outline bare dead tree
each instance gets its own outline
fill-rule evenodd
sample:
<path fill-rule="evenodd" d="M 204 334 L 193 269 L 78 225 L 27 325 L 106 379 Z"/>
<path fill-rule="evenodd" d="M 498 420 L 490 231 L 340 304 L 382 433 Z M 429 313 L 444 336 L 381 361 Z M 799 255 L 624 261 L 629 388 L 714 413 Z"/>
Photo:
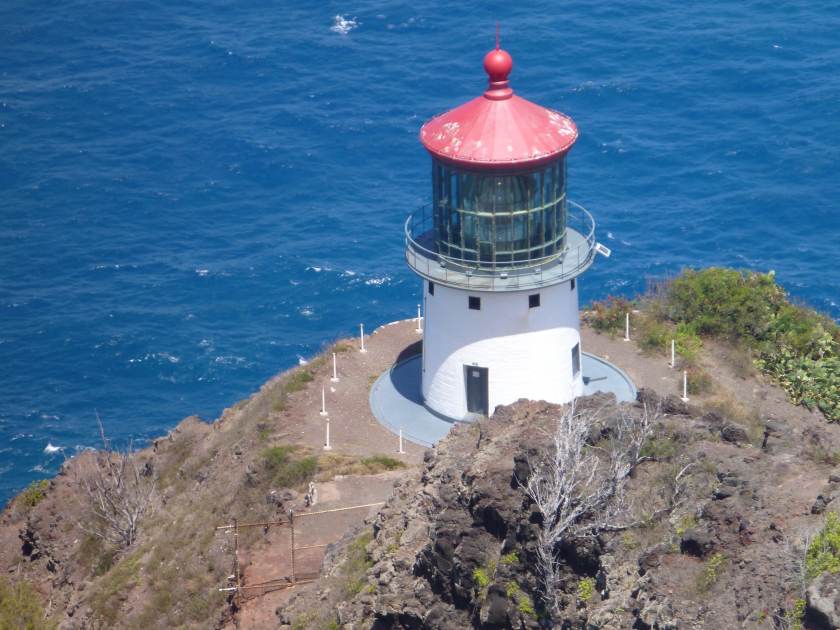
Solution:
<path fill-rule="evenodd" d="M 123 451 L 114 450 L 106 436 L 98 413 L 97 417 L 103 448 L 95 452 L 92 464 L 81 469 L 77 475 L 77 481 L 91 513 L 91 518 L 78 524 L 82 530 L 105 541 L 120 547 L 128 547 L 136 541 L 139 521 L 154 507 L 155 483 L 153 476 L 141 470 L 131 444 Z"/>
<path fill-rule="evenodd" d="M 602 531 L 616 527 L 616 521 L 625 507 L 625 490 L 626 480 L 641 460 L 641 449 L 651 433 L 652 418 L 647 408 L 637 417 L 621 411 L 612 419 L 605 444 L 589 445 L 589 437 L 603 425 L 599 412 L 586 411 L 578 413 L 573 402 L 560 414 L 548 449 L 539 456 L 529 459 L 530 477 L 521 486 L 540 512 L 543 520 L 537 547 L 539 570 L 547 605 L 557 612 L 558 548 L 564 540 L 596 535 Z"/>

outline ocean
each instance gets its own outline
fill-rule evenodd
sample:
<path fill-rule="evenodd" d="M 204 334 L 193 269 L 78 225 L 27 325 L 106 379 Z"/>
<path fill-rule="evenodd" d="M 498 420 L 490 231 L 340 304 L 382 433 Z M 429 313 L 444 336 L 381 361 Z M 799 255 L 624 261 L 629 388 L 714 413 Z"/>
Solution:
<path fill-rule="evenodd" d="M 569 195 L 595 215 L 599 239 L 614 251 L 579 280 L 584 300 L 642 291 L 647 277 L 673 274 L 686 266 L 727 265 L 774 272 L 795 298 L 840 318 L 840 216 L 840 6 L 835 2 L 581 2 L 288 2 L 58 2 L 27 3 L 10 0 L 0 6 L 0 499 L 2 503 L 30 481 L 54 474 L 66 456 L 98 444 L 97 413 L 117 443 L 142 445 L 192 413 L 210 420 L 275 374 L 318 352 L 326 341 L 414 314 L 421 286 L 402 261 L 403 218 L 430 198 L 430 162 L 416 136 L 423 121 L 484 91 L 483 55 L 494 46 L 496 22 L 515 66 L 510 81 L 518 94 L 573 116 L 582 133 L 569 158 Z"/>

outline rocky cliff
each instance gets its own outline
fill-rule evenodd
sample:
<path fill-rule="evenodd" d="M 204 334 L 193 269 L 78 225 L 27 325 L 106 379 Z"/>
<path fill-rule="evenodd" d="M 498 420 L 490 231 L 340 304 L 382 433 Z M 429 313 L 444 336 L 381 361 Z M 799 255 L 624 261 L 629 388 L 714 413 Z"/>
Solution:
<path fill-rule="evenodd" d="M 828 585 L 809 594 L 806 608 L 804 556 L 806 539 L 823 524 L 821 513 L 840 493 L 840 477 L 832 474 L 833 462 L 814 454 L 835 451 L 838 432 L 825 428 L 823 418 L 793 411 L 789 419 L 753 417 L 753 425 L 734 409 L 692 407 L 671 396 L 664 399 L 645 389 L 628 413 L 641 414 L 644 406 L 661 411 L 627 488 L 627 509 L 613 527 L 590 538 L 568 538 L 560 547 L 559 614 L 550 614 L 540 584 L 536 544 L 543 517 L 521 488 L 535 454 L 546 450 L 560 407 L 525 401 L 498 410 L 492 419 L 455 429 L 435 450 L 427 451 L 422 469 L 398 484 L 392 498 L 372 523 L 363 578 L 350 594 L 332 581 L 343 573 L 346 557 L 338 550 L 327 564 L 325 579 L 277 611 L 281 627 L 401 628 L 579 628 L 583 629 L 770 628 L 832 628 L 836 596 Z M 583 400 L 578 408 L 602 415 L 606 427 L 619 409 L 611 399 L 595 398 Z M 599 434 L 590 438 L 590 448 L 597 448 Z"/>

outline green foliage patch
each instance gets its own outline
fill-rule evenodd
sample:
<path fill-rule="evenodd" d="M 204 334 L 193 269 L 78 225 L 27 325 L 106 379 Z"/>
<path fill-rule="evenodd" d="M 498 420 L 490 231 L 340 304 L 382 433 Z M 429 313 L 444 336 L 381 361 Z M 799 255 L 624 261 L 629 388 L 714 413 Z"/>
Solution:
<path fill-rule="evenodd" d="M 402 461 L 392 457 L 380 454 L 364 458 L 361 461 L 362 465 L 368 468 L 372 474 L 375 472 L 388 471 L 405 468 L 405 464 Z"/>
<path fill-rule="evenodd" d="M 21 503 L 25 508 L 30 509 L 36 506 L 45 498 L 49 486 L 49 482 L 47 479 L 44 479 L 31 482 L 27 488 L 18 496 Z"/>
<path fill-rule="evenodd" d="M 313 479 L 318 467 L 318 459 L 311 455 L 300 455 L 298 447 L 284 445 L 264 449 L 262 453 L 264 466 L 271 476 L 272 483 L 277 486 L 286 487 L 297 487 Z"/>
<path fill-rule="evenodd" d="M 57 627 L 57 623 L 45 618 L 45 612 L 39 595 L 29 583 L 22 581 L 13 582 L 4 577 L 0 577 L 0 630 L 52 630 Z"/>
<path fill-rule="evenodd" d="M 837 573 L 840 569 L 840 518 L 835 512 L 827 512 L 823 527 L 811 541 L 807 549 L 805 561 L 806 575 L 808 579 L 813 579 L 824 573 Z"/>
<path fill-rule="evenodd" d="M 537 617 L 533 600 L 531 596 L 523 591 L 516 582 L 510 582 L 506 587 L 505 591 L 508 598 L 509 599 L 516 603 L 518 611 L 523 614 L 535 618 Z"/>
<path fill-rule="evenodd" d="M 699 592 L 704 593 L 710 590 L 718 580 L 727 560 L 726 556 L 722 553 L 718 552 L 710 556 L 706 561 L 700 574 L 697 579 L 696 585 Z"/>
<path fill-rule="evenodd" d="M 755 366 L 784 388 L 793 402 L 820 409 L 829 421 L 840 421 L 840 326 L 830 319 L 808 308 L 792 304 L 783 288 L 776 283 L 774 275 L 719 268 L 687 270 L 671 283 L 666 297 L 667 313 L 672 321 L 692 327 L 699 334 L 712 335 L 746 345 L 755 355 Z"/>
<path fill-rule="evenodd" d="M 290 374 L 285 384 L 285 391 L 288 393 L 293 393 L 305 389 L 306 385 L 314 379 L 312 372 L 308 369 L 304 368 L 300 368 Z"/>
<path fill-rule="evenodd" d="M 345 599 L 352 597 L 361 592 L 366 583 L 366 572 L 373 566 L 373 562 L 366 550 L 367 546 L 373 539 L 372 530 L 367 529 L 347 546 L 346 559 L 341 570 L 342 582 L 341 586 Z"/>
<path fill-rule="evenodd" d="M 501 564 L 508 566 L 513 565 L 519 562 L 519 558 L 518 554 L 515 550 L 501 556 L 500 560 Z"/>
<path fill-rule="evenodd" d="M 588 319 L 593 328 L 599 331 L 614 335 L 624 331 L 626 314 L 632 310 L 632 302 L 622 297 L 608 296 L 605 300 L 596 302 L 591 305 L 591 312 Z"/>
<path fill-rule="evenodd" d="M 581 601 L 586 602 L 590 601 L 596 593 L 596 586 L 595 579 L 591 577 L 583 577 L 578 583 L 577 592 L 577 596 Z"/>

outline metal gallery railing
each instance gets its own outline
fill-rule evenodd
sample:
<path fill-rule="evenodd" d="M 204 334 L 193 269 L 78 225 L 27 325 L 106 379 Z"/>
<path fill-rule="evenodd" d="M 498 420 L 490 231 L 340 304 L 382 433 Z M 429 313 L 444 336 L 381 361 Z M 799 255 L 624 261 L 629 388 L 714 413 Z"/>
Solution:
<path fill-rule="evenodd" d="M 419 274 L 431 280 L 459 287 L 492 290 L 515 290 L 540 286 L 575 277 L 591 265 L 596 252 L 595 223 L 591 215 L 585 208 L 574 202 L 568 200 L 567 205 L 565 245 L 562 250 L 549 256 L 522 261 L 504 262 L 458 258 L 438 253 L 435 249 L 435 235 L 433 218 L 428 205 L 410 214 L 405 223 L 405 252 L 407 264 Z"/>

